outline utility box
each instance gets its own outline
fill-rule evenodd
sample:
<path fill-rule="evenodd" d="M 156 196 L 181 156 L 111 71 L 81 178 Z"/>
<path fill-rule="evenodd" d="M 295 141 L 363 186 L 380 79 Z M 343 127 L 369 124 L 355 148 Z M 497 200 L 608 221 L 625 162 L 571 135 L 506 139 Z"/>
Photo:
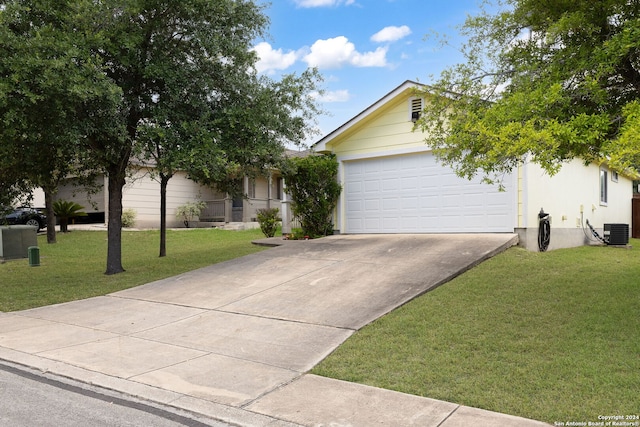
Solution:
<path fill-rule="evenodd" d="M 627 245 L 629 241 L 629 224 L 604 224 L 604 230 L 603 237 L 606 243 L 610 245 Z"/>
<path fill-rule="evenodd" d="M 28 248 L 37 245 L 37 228 L 33 226 L 21 225 L 14 225 L 10 226 L 0 226 L 0 259 L 13 259 L 28 258 Z"/>
<path fill-rule="evenodd" d="M 33 267 L 41 265 L 40 264 L 40 254 L 39 247 L 35 246 L 32 246 L 28 247 L 28 252 L 29 266 Z"/>

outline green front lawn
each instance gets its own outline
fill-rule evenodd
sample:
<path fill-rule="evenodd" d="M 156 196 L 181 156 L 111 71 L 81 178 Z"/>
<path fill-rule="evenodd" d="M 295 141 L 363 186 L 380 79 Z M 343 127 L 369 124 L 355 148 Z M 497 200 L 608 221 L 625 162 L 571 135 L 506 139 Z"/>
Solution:
<path fill-rule="evenodd" d="M 13 260 L 0 264 L 0 311 L 14 311 L 102 295 L 142 284 L 259 251 L 265 248 L 250 244 L 252 240 L 264 237 L 260 230 L 233 231 L 212 229 L 191 229 L 187 230 L 167 231 L 167 256 L 159 259 L 159 231 L 126 231 L 122 233 L 122 261 L 126 272 L 110 276 L 104 274 L 106 267 L 107 235 L 105 231 L 78 231 L 57 234 L 58 244 L 47 244 L 45 235 L 37 236 L 40 249 L 40 267 L 29 267 L 28 260 Z"/>
<path fill-rule="evenodd" d="M 362 329 L 313 370 L 315 374 L 336 378 L 549 422 L 597 422 L 599 415 L 640 415 L 640 240 L 632 240 L 633 250 L 605 247 L 585 247 L 540 253 L 513 248 L 489 260 L 447 284 L 417 299 Z"/>

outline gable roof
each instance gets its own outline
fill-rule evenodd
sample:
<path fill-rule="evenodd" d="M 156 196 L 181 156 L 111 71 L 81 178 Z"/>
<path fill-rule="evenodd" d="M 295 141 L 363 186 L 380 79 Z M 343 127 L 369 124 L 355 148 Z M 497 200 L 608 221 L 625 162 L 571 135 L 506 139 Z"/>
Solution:
<path fill-rule="evenodd" d="M 380 108 L 403 93 L 417 89 L 423 89 L 427 86 L 411 80 L 407 80 L 385 95 L 377 101 L 348 121 L 316 142 L 312 147 L 312 151 L 320 152 L 327 151 L 327 143 L 355 126 L 364 120 Z"/>

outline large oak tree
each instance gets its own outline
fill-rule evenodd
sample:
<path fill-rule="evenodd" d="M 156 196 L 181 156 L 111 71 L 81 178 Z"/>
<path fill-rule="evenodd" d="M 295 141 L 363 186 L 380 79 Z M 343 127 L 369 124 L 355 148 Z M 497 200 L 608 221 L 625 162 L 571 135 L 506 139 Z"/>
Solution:
<path fill-rule="evenodd" d="M 9 205 L 36 186 L 44 189 L 47 214 L 47 239 L 50 244 L 56 242 L 53 198 L 59 183 L 71 173 L 83 177 L 87 171 L 85 164 L 86 151 L 81 149 L 81 142 L 85 135 L 100 126 L 88 112 L 101 108 L 113 108 L 116 104 L 119 91 L 105 76 L 101 66 L 94 61 L 86 39 L 74 34 L 75 25 L 66 18 L 74 13 L 74 8 L 64 2 L 54 5 L 50 1 L 6 2 L 0 12 L 0 159 L 0 190 L 1 204 Z"/>
<path fill-rule="evenodd" d="M 2 143 L 23 155 L 26 148 L 15 142 L 21 139 L 32 146 L 37 140 L 57 154 L 62 147 L 71 149 L 67 157 L 88 170 L 104 172 L 108 178 L 108 244 L 106 274 L 122 273 L 121 235 L 122 192 L 132 160 L 140 161 L 154 156 L 165 185 L 177 167 L 184 166 L 184 156 L 191 160 L 185 163 L 192 168 L 202 165 L 207 169 L 201 174 L 204 181 L 225 171 L 217 166 L 229 163 L 242 165 L 245 157 L 234 155 L 230 161 L 226 148 L 242 147 L 242 152 L 253 152 L 252 159 L 273 153 L 259 144 L 253 136 L 234 131 L 224 119 L 242 88 L 257 81 L 253 68 L 257 59 L 251 48 L 253 41 L 265 32 L 268 22 L 261 6 L 250 0 L 76 0 L 70 1 L 15 0 L 6 2 L 1 11 L 3 32 L 13 37 L 12 43 L 26 53 L 43 33 L 31 29 L 46 28 L 49 43 L 61 40 L 50 52 L 36 51 L 44 63 L 11 69 L 12 83 L 21 82 L 35 95 L 26 97 L 22 108 L 7 107 L 8 114 L 19 118 L 20 127 L 4 120 L 15 137 L 2 137 Z M 272 141 L 281 141 L 280 126 L 303 119 L 295 109 L 305 103 L 296 97 L 308 95 L 308 79 L 302 77 L 288 86 L 290 91 L 270 100 L 275 115 L 288 114 L 283 123 L 265 122 L 259 109 L 250 114 L 253 105 L 244 98 L 244 121 L 233 129 L 259 129 L 272 137 Z M 54 115 L 46 135 L 37 134 L 41 112 Z M 260 99 L 275 86 L 270 83 L 247 91 Z M 46 91 L 40 90 L 38 84 L 44 74 L 51 78 Z M 40 110 L 27 108 L 31 98 L 43 102 Z M 43 164 L 40 160 L 26 165 L 30 174 Z M 58 99 L 54 90 L 58 79 L 58 92 L 65 97 Z M 297 102 L 281 104 L 287 97 Z M 66 82 L 67 77 L 75 82 L 75 86 Z M 22 95 L 22 87 L 13 92 Z M 239 109 L 233 115 L 239 120 Z M 259 108 L 270 104 L 262 101 Z M 77 68 L 87 71 L 83 76 Z M 2 70 L 4 78 L 10 72 Z M 299 131 L 305 126 L 294 126 Z"/>
<path fill-rule="evenodd" d="M 616 169 L 637 168 L 640 163 L 640 2 L 625 0 L 553 0 L 505 0 L 485 3 L 482 13 L 467 19 L 461 30 L 468 41 L 463 47 L 465 62 L 448 68 L 425 92 L 428 102 L 419 123 L 435 153 L 444 163 L 453 166 L 460 176 L 470 177 L 479 173 L 489 181 L 497 180 L 525 159 L 539 164 L 550 174 L 556 173 L 565 161 L 576 157 L 588 162 L 605 160 Z"/>

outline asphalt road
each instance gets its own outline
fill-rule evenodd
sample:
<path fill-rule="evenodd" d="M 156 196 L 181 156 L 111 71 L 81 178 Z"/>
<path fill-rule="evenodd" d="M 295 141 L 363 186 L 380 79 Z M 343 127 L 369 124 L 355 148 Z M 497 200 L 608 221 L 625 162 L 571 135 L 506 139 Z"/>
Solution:
<path fill-rule="evenodd" d="M 192 427 L 229 427 L 226 424 L 199 416 L 130 400 L 112 393 L 104 394 L 79 385 L 62 382 L 0 363 L 0 426 L 25 427 L 57 426 L 76 427 L 148 426 L 161 427 L 187 426 Z"/>

